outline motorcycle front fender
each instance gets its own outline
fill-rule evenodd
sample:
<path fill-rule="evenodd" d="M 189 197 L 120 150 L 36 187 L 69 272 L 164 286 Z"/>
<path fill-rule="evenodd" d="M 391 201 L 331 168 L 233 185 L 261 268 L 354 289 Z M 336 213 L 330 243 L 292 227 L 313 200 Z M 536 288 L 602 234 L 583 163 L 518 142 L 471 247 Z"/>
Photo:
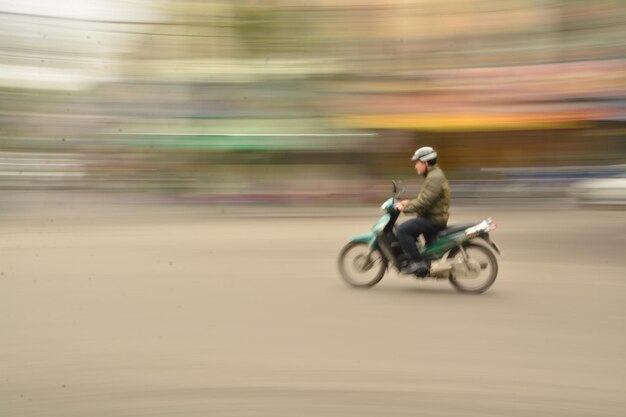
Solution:
<path fill-rule="evenodd" d="M 367 232 L 358 235 L 354 237 L 349 241 L 352 243 L 365 243 L 369 245 L 370 247 L 375 248 L 377 247 L 376 236 L 373 232 Z"/>

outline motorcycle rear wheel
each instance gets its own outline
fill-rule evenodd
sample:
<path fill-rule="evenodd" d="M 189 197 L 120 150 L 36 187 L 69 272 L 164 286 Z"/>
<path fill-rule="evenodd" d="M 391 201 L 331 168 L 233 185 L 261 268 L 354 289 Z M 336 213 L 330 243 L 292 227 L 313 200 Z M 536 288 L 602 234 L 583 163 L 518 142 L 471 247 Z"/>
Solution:
<path fill-rule="evenodd" d="M 345 282 L 351 286 L 356 287 L 371 287 L 378 283 L 383 277 L 387 268 L 387 260 L 378 249 L 371 251 L 369 244 L 358 242 L 350 242 L 341 251 L 338 258 L 338 266 L 340 275 Z"/>
<path fill-rule="evenodd" d="M 471 272 L 469 268 L 465 274 L 455 272 L 454 269 L 450 277 L 451 284 L 459 291 L 463 293 L 468 293 L 477 294 L 485 292 L 494 282 L 497 276 L 498 270 L 498 264 L 493 252 L 481 244 L 470 243 L 464 246 L 467 255 L 470 260 L 470 265 L 477 266 L 480 268 Z M 448 259 L 453 261 L 458 260 L 463 260 L 463 255 L 459 248 L 455 248 L 451 252 Z"/>

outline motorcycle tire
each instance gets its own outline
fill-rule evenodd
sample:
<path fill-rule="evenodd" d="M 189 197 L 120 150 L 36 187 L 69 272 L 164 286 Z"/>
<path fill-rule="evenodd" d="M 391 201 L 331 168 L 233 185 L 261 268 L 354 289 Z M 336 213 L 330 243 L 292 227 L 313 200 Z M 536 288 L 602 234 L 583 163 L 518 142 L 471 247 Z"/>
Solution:
<path fill-rule="evenodd" d="M 479 294 L 485 292 L 494 282 L 497 276 L 498 270 L 498 264 L 495 256 L 492 251 L 482 245 L 474 243 L 469 243 L 463 246 L 470 260 L 476 261 L 480 267 L 480 271 L 475 272 L 480 275 L 484 273 L 483 277 L 478 278 L 474 276 L 467 276 L 453 271 L 449 279 L 454 288 L 460 292 L 471 294 Z M 452 259 L 463 256 L 459 248 L 455 248 L 450 253 L 448 259 Z M 469 271 L 467 275 L 473 274 Z"/>
<path fill-rule="evenodd" d="M 351 286 L 365 288 L 375 286 L 383 277 L 387 268 L 387 260 L 379 250 L 375 249 L 370 256 L 370 260 L 366 259 L 371 250 L 368 244 L 360 242 L 349 242 L 341 251 L 338 258 L 338 266 L 340 275 L 345 282 Z"/>

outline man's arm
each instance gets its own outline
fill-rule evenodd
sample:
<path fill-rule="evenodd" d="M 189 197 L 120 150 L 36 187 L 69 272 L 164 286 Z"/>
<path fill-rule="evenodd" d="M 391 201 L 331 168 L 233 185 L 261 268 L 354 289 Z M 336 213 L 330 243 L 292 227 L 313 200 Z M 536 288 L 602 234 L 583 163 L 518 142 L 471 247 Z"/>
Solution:
<path fill-rule="evenodd" d="M 416 198 L 410 201 L 404 208 L 403 212 L 408 213 L 416 213 L 420 215 L 422 214 L 435 202 L 442 191 L 445 178 L 437 177 L 435 178 L 427 178 L 424 183 L 422 189 Z"/>

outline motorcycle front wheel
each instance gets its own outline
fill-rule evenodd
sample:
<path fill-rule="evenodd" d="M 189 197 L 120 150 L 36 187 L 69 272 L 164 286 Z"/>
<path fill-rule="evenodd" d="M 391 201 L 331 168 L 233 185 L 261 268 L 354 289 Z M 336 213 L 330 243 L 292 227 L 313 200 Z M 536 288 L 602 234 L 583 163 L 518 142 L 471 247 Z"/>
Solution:
<path fill-rule="evenodd" d="M 468 243 L 464 248 L 468 258 L 467 263 L 460 249 L 457 248 L 450 252 L 449 258 L 453 264 L 453 269 L 450 278 L 451 283 L 459 292 L 479 294 L 485 291 L 492 285 L 496 278 L 498 271 L 498 266 L 497 261 L 492 251 L 482 245 L 472 243 Z"/>
<path fill-rule="evenodd" d="M 344 247 L 339 254 L 338 263 L 339 272 L 343 280 L 348 284 L 354 287 L 371 287 L 378 283 L 384 275 L 387 268 L 387 260 L 378 249 L 371 250 L 368 244 L 357 242 L 351 242 Z"/>

